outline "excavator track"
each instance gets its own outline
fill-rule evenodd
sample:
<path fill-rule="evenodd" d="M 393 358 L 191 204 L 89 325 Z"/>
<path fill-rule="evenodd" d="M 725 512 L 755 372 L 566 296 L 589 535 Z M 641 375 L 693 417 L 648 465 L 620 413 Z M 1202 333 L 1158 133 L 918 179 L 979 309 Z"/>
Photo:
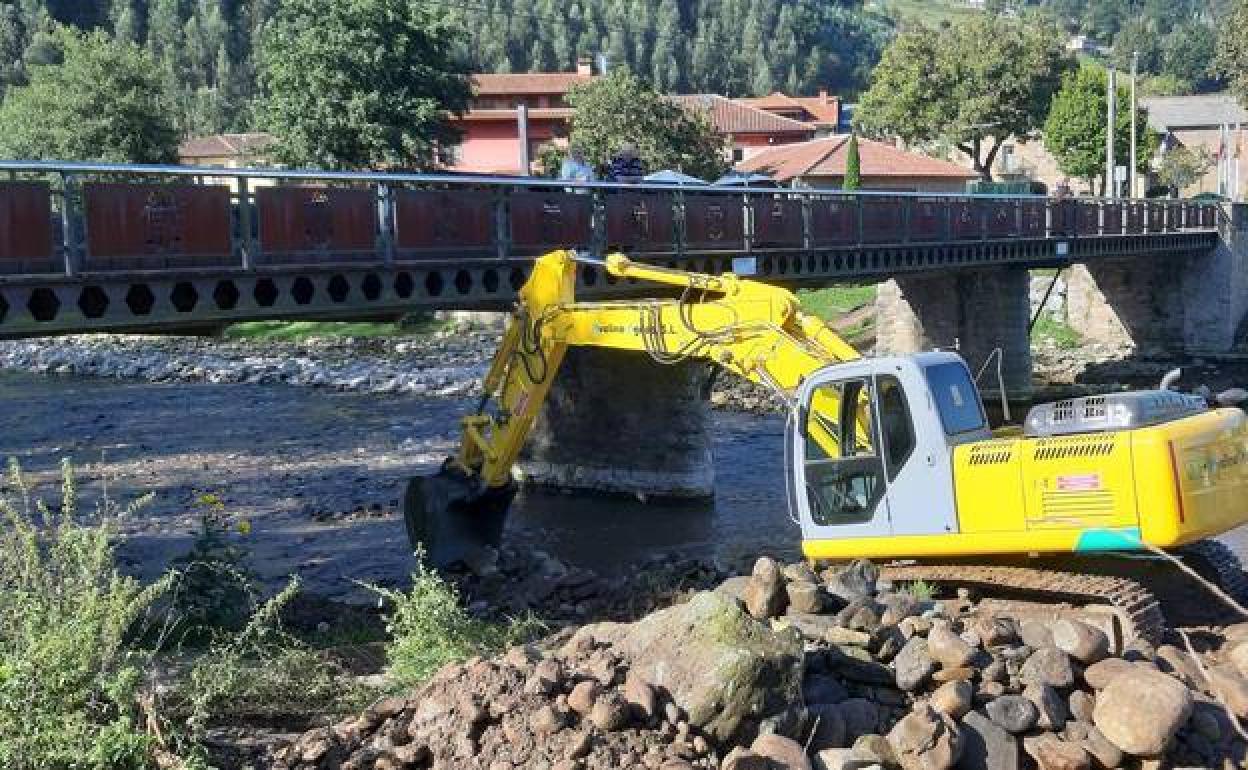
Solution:
<path fill-rule="evenodd" d="M 1178 549 L 1179 556 L 1201 576 L 1214 582 L 1233 600 L 1248 609 L 1248 577 L 1238 556 L 1230 548 L 1220 541 L 1209 539 L 1204 539 Z"/>
<path fill-rule="evenodd" d="M 1155 596 L 1138 582 L 1124 577 L 1077 573 L 1029 567 L 961 564 L 882 565 L 881 576 L 894 582 L 917 581 L 954 588 L 965 587 L 979 590 L 986 594 L 1022 593 L 1084 604 L 1106 605 L 1115 610 L 1120 623 L 1123 643 L 1128 644 L 1137 638 L 1155 646 L 1160 643 L 1166 630 L 1166 622 L 1160 605 Z"/>

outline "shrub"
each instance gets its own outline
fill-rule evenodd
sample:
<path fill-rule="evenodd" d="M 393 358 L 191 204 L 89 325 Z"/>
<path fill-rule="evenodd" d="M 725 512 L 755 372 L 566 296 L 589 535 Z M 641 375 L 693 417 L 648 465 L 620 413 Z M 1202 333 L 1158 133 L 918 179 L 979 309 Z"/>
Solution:
<path fill-rule="evenodd" d="M 8 770 L 80 768 L 115 770 L 147 767 L 153 743 L 138 724 L 138 688 L 151 655 L 126 644 L 138 624 L 170 586 L 168 576 L 146 587 L 116 571 L 113 543 L 115 519 L 134 513 L 151 498 L 145 497 L 120 510 L 105 500 L 90 517 L 76 512 L 75 483 L 70 462 L 64 461 L 61 502 L 56 508 L 34 500 L 16 462 L 11 463 L 6 492 L 0 499 L 0 721 L 0 766 Z"/>
<path fill-rule="evenodd" d="M 411 687 L 423 682 L 444 665 L 474 656 L 491 654 L 511 644 L 529 640 L 545 631 L 545 626 L 531 615 L 501 623 L 492 623 L 474 618 L 463 608 L 457 589 L 424 562 L 423 552 L 417 550 L 417 569 L 412 576 L 412 586 L 406 593 L 374 586 L 369 586 L 393 606 L 386 618 L 391 639 L 386 650 L 390 676 L 399 687 Z"/>

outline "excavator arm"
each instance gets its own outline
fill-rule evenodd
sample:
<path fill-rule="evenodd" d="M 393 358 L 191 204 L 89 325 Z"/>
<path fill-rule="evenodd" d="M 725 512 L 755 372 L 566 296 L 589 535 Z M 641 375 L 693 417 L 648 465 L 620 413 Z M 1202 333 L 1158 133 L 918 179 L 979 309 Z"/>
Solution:
<path fill-rule="evenodd" d="M 601 261 L 584 259 L 569 251 L 555 251 L 539 258 L 519 295 L 519 301 L 486 376 L 478 409 L 463 418 L 461 447 L 436 476 L 412 479 L 405 500 L 405 514 L 412 543 L 419 543 L 433 564 L 445 565 L 464 558 L 478 546 L 497 543 L 515 489 L 510 471 L 527 437 L 569 346 L 590 346 L 646 352 L 662 364 L 705 359 L 789 399 L 807 374 L 828 365 L 860 358 L 857 352 L 818 318 L 801 312 L 796 297 L 787 290 L 728 274 L 715 276 L 636 263 L 617 253 Z M 679 297 L 577 303 L 574 293 L 578 263 L 594 262 L 612 276 L 674 287 Z M 811 421 L 811 438 L 832 453 L 837 445 L 841 405 L 822 395 L 810 407 L 821 419 Z M 865 418 L 859 415 L 859 430 L 865 430 Z"/>

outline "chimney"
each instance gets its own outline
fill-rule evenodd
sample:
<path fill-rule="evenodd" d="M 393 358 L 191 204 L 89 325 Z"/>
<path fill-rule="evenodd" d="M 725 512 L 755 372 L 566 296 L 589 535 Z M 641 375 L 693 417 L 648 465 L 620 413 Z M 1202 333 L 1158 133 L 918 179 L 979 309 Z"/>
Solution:
<path fill-rule="evenodd" d="M 593 60 L 591 56 L 583 55 L 578 57 L 576 65 L 576 74 L 581 75 L 593 75 Z"/>

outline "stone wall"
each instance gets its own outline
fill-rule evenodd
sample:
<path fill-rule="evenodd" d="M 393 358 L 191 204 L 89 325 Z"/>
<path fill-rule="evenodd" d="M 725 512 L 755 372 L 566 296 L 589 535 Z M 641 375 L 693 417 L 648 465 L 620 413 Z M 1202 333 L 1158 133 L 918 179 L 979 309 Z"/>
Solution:
<path fill-rule="evenodd" d="M 645 353 L 587 348 L 570 349 L 534 428 L 530 441 L 514 473 L 521 482 L 556 488 L 644 496 L 703 498 L 712 496 L 714 482 L 708 402 L 704 395 L 708 366 L 698 361 L 671 366 L 656 363 Z"/>
<path fill-rule="evenodd" d="M 959 350 L 975 375 L 999 346 L 1003 352 L 1003 374 L 1007 391 L 1012 395 L 1023 395 L 1031 392 L 1031 356 L 1028 335 L 1030 274 L 1023 268 L 995 268 L 986 270 L 899 276 L 880 285 L 877 297 L 877 355 L 903 354 L 938 348 Z M 981 380 L 984 390 L 997 390 L 994 364 Z"/>

